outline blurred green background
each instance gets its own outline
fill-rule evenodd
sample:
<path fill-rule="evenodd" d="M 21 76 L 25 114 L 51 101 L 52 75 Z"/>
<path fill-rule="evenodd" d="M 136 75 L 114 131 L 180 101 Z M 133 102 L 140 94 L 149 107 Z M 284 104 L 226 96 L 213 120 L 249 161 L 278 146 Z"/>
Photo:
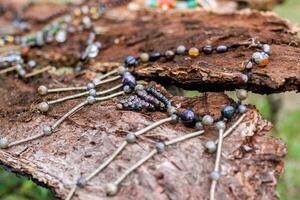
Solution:
<path fill-rule="evenodd" d="M 256 105 L 265 118 L 275 122 L 272 134 L 283 139 L 286 143 L 288 147 L 288 156 L 286 157 L 285 172 L 282 176 L 278 185 L 277 191 L 281 200 L 300 200 L 300 147 L 299 143 L 300 139 L 300 95 L 293 93 L 287 93 L 285 94 L 273 95 L 270 97 L 252 94 L 249 103 Z M 52 200 L 54 198 L 50 191 L 44 188 L 38 186 L 31 181 L 23 177 L 19 177 L 12 173 L 8 172 L 1 168 L 0 169 L 0 200 Z M 287 0 L 284 4 L 278 6 L 273 10 L 279 15 L 292 21 L 300 24 L 300 0 Z M 273 108 L 277 106 L 281 107 L 280 108 L 275 116 Z M 278 105 L 276 102 L 279 98 L 282 102 L 282 105 Z M 273 102 L 275 98 L 275 103 Z"/>

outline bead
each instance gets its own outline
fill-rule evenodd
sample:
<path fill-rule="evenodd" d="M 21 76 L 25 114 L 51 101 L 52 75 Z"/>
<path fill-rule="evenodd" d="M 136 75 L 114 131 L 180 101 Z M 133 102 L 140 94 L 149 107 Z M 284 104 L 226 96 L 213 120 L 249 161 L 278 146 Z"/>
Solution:
<path fill-rule="evenodd" d="M 182 45 L 178 46 L 176 50 L 177 54 L 183 55 L 184 53 L 185 55 L 186 49 L 186 47 Z"/>
<path fill-rule="evenodd" d="M 219 47 L 218 45 L 216 49 L 217 53 L 223 53 L 228 51 L 228 47 L 224 45 L 219 45 Z"/>
<path fill-rule="evenodd" d="M 46 95 L 48 92 L 48 88 L 45 86 L 41 85 L 40 87 L 39 85 L 38 92 L 40 95 Z"/>
<path fill-rule="evenodd" d="M 139 84 L 135 86 L 135 91 L 137 91 L 144 90 L 144 86 L 140 84 Z"/>
<path fill-rule="evenodd" d="M 230 105 L 226 105 L 221 112 L 223 117 L 228 118 L 226 119 L 231 119 L 233 116 L 235 112 L 235 108 L 234 107 Z"/>
<path fill-rule="evenodd" d="M 180 118 L 184 125 L 189 126 L 194 126 L 196 118 L 196 116 L 194 112 L 192 110 L 188 109 L 186 110 L 180 114 Z"/>
<path fill-rule="evenodd" d="M 173 106 L 169 106 L 167 109 L 167 111 L 170 116 L 174 114 L 176 114 L 177 111 L 175 107 Z"/>
<path fill-rule="evenodd" d="M 141 61 L 144 62 L 144 63 L 149 61 L 149 54 L 147 53 L 141 53 L 140 56 L 139 56 Z"/>
<path fill-rule="evenodd" d="M 247 107 L 245 105 L 241 104 L 238 106 L 238 109 L 239 113 L 243 114 L 244 113 L 247 111 Z"/>
<path fill-rule="evenodd" d="M 42 112 L 47 112 L 49 109 L 49 104 L 46 102 L 42 102 L 38 105 L 38 109 Z"/>
<path fill-rule="evenodd" d="M 249 79 L 248 75 L 244 74 L 241 74 L 240 76 L 243 82 L 246 83 L 247 83 Z"/>
<path fill-rule="evenodd" d="M 172 60 L 174 58 L 175 54 L 173 51 L 169 50 L 165 52 L 165 55 L 168 60 Z"/>
<path fill-rule="evenodd" d="M 125 72 L 123 75 L 123 79 L 122 82 L 123 86 L 127 85 L 131 88 L 134 88 L 136 85 L 136 80 L 134 76 L 130 73 L 129 72 Z"/>
<path fill-rule="evenodd" d="M 85 16 L 82 18 L 82 22 L 83 24 L 85 29 L 87 29 L 91 28 L 92 24 L 92 21 L 90 17 L 89 16 Z"/>
<path fill-rule="evenodd" d="M 224 122 L 222 121 L 218 121 L 216 124 L 216 128 L 219 130 L 225 130 L 226 126 Z"/>
<path fill-rule="evenodd" d="M 27 64 L 30 68 L 34 68 L 37 64 L 36 61 L 32 60 L 29 60 L 27 63 Z"/>
<path fill-rule="evenodd" d="M 18 75 L 22 77 L 25 77 L 26 75 L 26 71 L 23 69 L 19 69 L 21 70 L 17 70 Z"/>
<path fill-rule="evenodd" d="M 195 125 L 195 129 L 198 130 L 203 130 L 203 126 L 201 122 L 196 122 Z"/>
<path fill-rule="evenodd" d="M 153 62 L 157 60 L 161 57 L 161 54 L 158 52 L 153 52 L 149 54 L 149 61 Z"/>
<path fill-rule="evenodd" d="M 129 56 L 125 59 L 125 63 L 124 61 L 126 67 L 133 67 L 137 65 L 138 63 L 135 57 L 131 56 Z"/>
<path fill-rule="evenodd" d="M 134 143 L 136 140 L 136 135 L 133 133 L 128 133 L 126 137 L 126 141 L 129 143 Z"/>
<path fill-rule="evenodd" d="M 248 95 L 248 94 L 247 90 L 242 89 L 238 89 L 237 91 L 236 89 L 236 95 L 238 99 L 242 101 L 246 99 Z"/>
<path fill-rule="evenodd" d="M 188 53 L 191 57 L 195 57 L 199 56 L 199 49 L 194 47 L 193 47 L 189 49 Z"/>
<path fill-rule="evenodd" d="M 123 109 L 123 105 L 120 103 L 119 102 L 116 106 L 117 109 L 122 110 Z"/>
<path fill-rule="evenodd" d="M 95 97 L 96 97 L 97 93 L 98 92 L 94 89 L 90 89 L 89 91 L 89 95 Z"/>
<path fill-rule="evenodd" d="M 161 142 L 160 142 L 156 144 L 156 149 L 158 153 L 163 153 L 165 150 L 165 144 Z"/>
<path fill-rule="evenodd" d="M 262 47 L 263 51 L 268 54 L 270 54 L 271 49 L 270 45 L 266 44 L 265 43 Z"/>
<path fill-rule="evenodd" d="M 253 67 L 253 63 L 250 61 L 246 63 L 245 68 L 248 69 L 252 69 Z"/>
<path fill-rule="evenodd" d="M 124 74 L 127 70 L 124 66 L 119 66 L 117 70 L 117 73 L 120 74 Z"/>
<path fill-rule="evenodd" d="M 205 115 L 202 120 L 202 123 L 205 125 L 212 125 L 214 121 L 213 117 L 209 115 Z"/>
<path fill-rule="evenodd" d="M 66 40 L 67 35 L 66 31 L 62 30 L 60 30 L 56 33 L 55 38 L 55 40 L 59 43 L 64 43 Z"/>
<path fill-rule="evenodd" d="M 90 90 L 95 88 L 95 84 L 91 82 L 89 83 L 88 83 L 86 87 L 87 87 L 87 90 Z"/>
<path fill-rule="evenodd" d="M 96 100 L 94 96 L 88 96 L 86 100 L 89 104 L 91 104 L 95 103 Z"/>
<path fill-rule="evenodd" d="M 124 87 L 123 85 L 123 91 L 126 93 L 131 93 L 132 91 L 129 85 L 125 85 Z"/>
<path fill-rule="evenodd" d="M 178 116 L 176 114 L 172 114 L 171 117 L 171 123 L 177 123 L 178 119 Z"/>
<path fill-rule="evenodd" d="M 51 127 L 49 126 L 45 126 L 43 129 L 43 131 L 44 135 L 49 136 L 51 135 L 53 131 Z"/>
<path fill-rule="evenodd" d="M 211 172 L 210 176 L 211 180 L 214 180 L 215 181 L 219 179 L 220 177 L 220 173 L 218 171 L 215 171 Z"/>
<path fill-rule="evenodd" d="M 207 53 L 207 55 L 212 53 L 213 51 L 213 47 L 211 45 L 207 45 L 203 47 L 202 50 L 206 55 Z"/>
<path fill-rule="evenodd" d="M 98 55 L 99 51 L 99 46 L 95 43 L 91 43 L 93 44 L 88 45 L 87 50 L 86 48 L 87 56 L 90 58 L 94 58 Z"/>
<path fill-rule="evenodd" d="M 77 186 L 82 188 L 83 187 L 86 185 L 86 181 L 84 177 L 80 176 L 82 177 L 80 177 L 76 180 L 76 184 Z"/>
<path fill-rule="evenodd" d="M 7 139 L 5 138 L 0 138 L 0 149 L 4 149 L 8 148 L 9 143 Z"/>
<path fill-rule="evenodd" d="M 269 58 L 268 54 L 259 52 L 255 52 L 254 54 L 253 52 L 252 58 L 257 65 L 261 67 L 263 67 L 269 64 Z"/>
<path fill-rule="evenodd" d="M 217 146 L 215 142 L 210 140 L 211 141 L 207 141 L 205 145 L 205 147 L 207 151 L 207 152 L 212 153 L 216 152 L 217 148 Z"/>
<path fill-rule="evenodd" d="M 113 196 L 117 194 L 118 192 L 118 185 L 112 182 L 110 183 L 108 183 L 105 188 L 106 190 L 106 194 L 109 196 Z"/>

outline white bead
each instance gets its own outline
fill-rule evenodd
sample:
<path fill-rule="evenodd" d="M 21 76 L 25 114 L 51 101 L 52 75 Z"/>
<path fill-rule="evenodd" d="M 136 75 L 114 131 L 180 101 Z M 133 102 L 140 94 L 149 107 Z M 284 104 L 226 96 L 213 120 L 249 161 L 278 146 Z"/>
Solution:
<path fill-rule="evenodd" d="M 40 95 L 46 95 L 48 92 L 48 88 L 45 86 L 41 85 L 40 87 L 39 85 L 38 92 Z"/>
<path fill-rule="evenodd" d="M 205 125 L 212 125 L 214 121 L 213 117 L 209 115 L 205 115 L 202 120 L 202 123 Z"/>
<path fill-rule="evenodd" d="M 217 146 L 214 141 L 210 141 L 212 140 L 206 142 L 205 147 L 209 153 L 213 153 L 217 150 Z"/>
<path fill-rule="evenodd" d="M 41 102 L 40 104 L 39 102 L 38 109 L 42 112 L 47 112 L 49 109 L 49 104 L 46 102 Z"/>
<path fill-rule="evenodd" d="M 1 138 L 0 141 L 0 149 L 4 149 L 8 148 L 9 143 L 7 139 L 5 138 Z"/>
<path fill-rule="evenodd" d="M 109 196 L 113 196 L 117 194 L 118 190 L 118 185 L 114 183 L 108 183 L 106 186 L 106 194 Z"/>

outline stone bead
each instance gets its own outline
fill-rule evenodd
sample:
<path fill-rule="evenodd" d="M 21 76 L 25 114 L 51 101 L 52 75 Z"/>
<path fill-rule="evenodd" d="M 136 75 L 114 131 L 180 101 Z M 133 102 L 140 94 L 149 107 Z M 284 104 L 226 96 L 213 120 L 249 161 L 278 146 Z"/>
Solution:
<path fill-rule="evenodd" d="M 268 54 L 259 52 L 255 52 L 254 54 L 253 52 L 252 58 L 257 65 L 261 67 L 264 67 L 269 64 L 269 58 Z"/>
<path fill-rule="evenodd" d="M 212 153 L 216 152 L 217 148 L 217 146 L 215 142 L 210 140 L 211 141 L 207 141 L 205 145 L 205 147 L 207 151 L 207 152 Z"/>
<path fill-rule="evenodd" d="M 134 76 L 130 73 L 129 72 L 125 72 L 123 75 L 123 79 L 122 82 L 123 86 L 127 85 L 131 88 L 134 88 L 136 85 L 136 80 Z"/>
<path fill-rule="evenodd" d="M 187 126 L 194 126 L 196 119 L 196 115 L 192 110 L 188 109 L 184 111 L 180 114 L 180 118 L 183 124 Z"/>
<path fill-rule="evenodd" d="M 137 139 L 135 134 L 133 133 L 128 133 L 126 137 L 126 141 L 129 143 L 134 143 L 136 140 Z"/>
<path fill-rule="evenodd" d="M 231 119 L 233 116 L 235 112 L 235 108 L 234 107 L 230 105 L 226 105 L 223 109 L 221 113 L 222 113 L 222 116 L 228 119 Z"/>
<path fill-rule="evenodd" d="M 220 45 L 216 47 L 216 49 L 217 53 L 223 53 L 228 51 L 228 47 L 224 45 Z"/>
<path fill-rule="evenodd" d="M 246 69 L 252 69 L 253 67 L 253 63 L 250 61 L 246 63 L 245 66 Z"/>
<path fill-rule="evenodd" d="M 248 75 L 244 74 L 241 74 L 240 76 L 244 83 L 247 83 L 249 79 Z"/>
<path fill-rule="evenodd" d="M 37 64 L 36 61 L 32 60 L 29 60 L 27 63 L 27 64 L 30 68 L 34 68 Z"/>
<path fill-rule="evenodd" d="M 215 122 L 214 121 L 213 117 L 209 115 L 205 115 L 202 120 L 202 123 L 205 125 L 211 125 Z"/>
<path fill-rule="evenodd" d="M 156 144 L 156 149 L 158 153 L 163 153 L 165 151 L 165 147 L 166 147 L 164 143 L 160 142 Z"/>
<path fill-rule="evenodd" d="M 135 91 L 139 91 L 144 90 L 144 86 L 140 84 L 139 84 L 135 86 Z"/>
<path fill-rule="evenodd" d="M 86 100 L 88 103 L 88 104 L 92 104 L 95 103 L 96 100 L 94 96 L 88 96 Z"/>
<path fill-rule="evenodd" d="M 198 130 L 203 130 L 203 126 L 201 122 L 196 122 L 195 125 L 195 129 Z"/>
<path fill-rule="evenodd" d="M 172 114 L 171 117 L 171 123 L 177 123 L 178 121 L 178 116 L 176 114 Z"/>
<path fill-rule="evenodd" d="M 168 60 L 172 60 L 174 58 L 175 54 L 173 51 L 169 50 L 165 52 L 165 55 Z"/>
<path fill-rule="evenodd" d="M 182 55 L 186 53 L 186 47 L 182 45 L 181 45 L 179 46 L 178 46 L 176 50 L 177 54 L 178 54 Z"/>
<path fill-rule="evenodd" d="M 247 98 L 248 94 L 247 90 L 242 89 L 238 89 L 237 91 L 236 89 L 236 94 L 237 98 L 241 101 L 245 100 Z"/>
<path fill-rule="evenodd" d="M 97 44 L 93 43 L 89 45 L 88 46 L 86 50 L 87 54 L 87 56 L 90 58 L 94 58 L 98 55 L 99 51 L 99 48 Z"/>
<path fill-rule="evenodd" d="M 88 83 L 86 87 L 88 91 L 89 90 L 94 89 L 95 88 L 95 84 L 91 82 L 89 83 Z"/>
<path fill-rule="evenodd" d="M 125 85 L 124 87 L 123 85 L 123 91 L 128 94 L 129 93 L 133 92 L 132 91 L 132 90 L 129 85 Z"/>
<path fill-rule="evenodd" d="M 19 69 L 21 70 L 17 70 L 18 75 L 22 77 L 25 77 L 26 75 L 26 71 L 23 69 Z"/>
<path fill-rule="evenodd" d="M 42 112 L 47 112 L 49 109 L 49 104 L 46 102 L 42 102 L 38 105 L 38 109 Z"/>
<path fill-rule="evenodd" d="M 135 57 L 131 56 L 129 56 L 125 59 L 125 63 L 124 61 L 126 67 L 133 67 L 137 65 L 138 63 Z"/>
<path fill-rule="evenodd" d="M 244 113 L 247 111 L 247 107 L 245 105 L 241 104 L 238 106 L 238 109 L 239 113 L 243 114 Z"/>
<path fill-rule="evenodd" d="M 7 139 L 5 138 L 0 138 L 0 149 L 4 149 L 8 148 L 9 143 Z"/>
<path fill-rule="evenodd" d="M 211 45 L 207 45 L 202 48 L 203 53 L 207 54 L 207 55 L 212 53 L 213 51 L 213 47 Z"/>
<path fill-rule="evenodd" d="M 117 194 L 118 192 L 118 185 L 112 182 L 110 183 L 108 183 L 105 188 L 106 192 L 107 195 L 109 196 L 113 196 Z"/>
<path fill-rule="evenodd" d="M 216 124 L 216 128 L 219 130 L 225 130 L 226 126 L 224 122 L 222 121 L 218 121 Z"/>
<path fill-rule="evenodd" d="M 211 172 L 210 176 L 211 180 L 214 180 L 215 181 L 219 179 L 220 177 L 220 173 L 218 171 L 215 171 Z"/>
<path fill-rule="evenodd" d="M 149 54 L 149 59 L 152 63 L 153 62 L 157 60 L 161 57 L 161 54 L 158 52 L 153 52 Z"/>
<path fill-rule="evenodd" d="M 139 56 L 141 61 L 144 62 L 144 63 L 149 61 L 149 57 L 150 58 L 148 53 L 141 53 L 140 56 Z"/>
<path fill-rule="evenodd" d="M 40 95 L 46 95 L 48 92 L 48 88 L 45 86 L 41 85 L 40 87 L 39 85 L 38 92 Z"/>
<path fill-rule="evenodd" d="M 191 57 L 195 57 L 199 56 L 200 52 L 199 54 L 199 49 L 194 47 L 193 47 L 189 49 L 188 53 Z"/>
<path fill-rule="evenodd" d="M 66 31 L 62 30 L 60 30 L 56 33 L 55 38 L 56 42 L 60 43 L 64 43 L 66 41 L 67 35 Z"/>
<path fill-rule="evenodd" d="M 45 126 L 43 129 L 43 131 L 44 135 L 49 136 L 53 133 L 53 131 L 51 127 L 49 126 Z"/>
<path fill-rule="evenodd" d="M 175 107 L 173 106 L 169 106 L 167 109 L 167 111 L 170 116 L 176 113 L 177 111 Z"/>
<path fill-rule="evenodd" d="M 120 74 L 124 74 L 127 70 L 128 69 L 123 66 L 119 66 L 117 70 L 117 73 Z"/>
<path fill-rule="evenodd" d="M 94 89 L 90 89 L 92 90 L 89 90 L 89 95 L 95 97 L 96 97 L 97 93 L 98 92 Z"/>
<path fill-rule="evenodd" d="M 270 54 L 271 49 L 270 45 L 266 44 L 265 43 L 262 47 L 263 51 L 268 54 Z"/>

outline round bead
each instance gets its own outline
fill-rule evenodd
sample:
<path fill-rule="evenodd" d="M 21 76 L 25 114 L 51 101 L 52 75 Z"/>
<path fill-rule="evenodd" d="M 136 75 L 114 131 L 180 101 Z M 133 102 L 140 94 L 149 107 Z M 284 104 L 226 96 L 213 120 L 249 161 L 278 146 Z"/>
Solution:
<path fill-rule="evenodd" d="M 248 69 L 252 69 L 253 67 L 253 63 L 250 61 L 246 63 L 245 68 Z"/>
<path fill-rule="evenodd" d="M 117 73 L 120 74 L 124 74 L 127 70 L 124 66 L 119 66 L 117 70 Z"/>
<path fill-rule="evenodd" d="M 140 56 L 139 56 L 141 61 L 144 62 L 148 62 L 149 60 L 149 54 L 147 53 L 141 53 Z"/>
<path fill-rule="evenodd" d="M 219 47 L 218 45 L 216 49 L 217 53 L 223 53 L 228 51 L 228 47 L 224 45 L 219 45 Z"/>
<path fill-rule="evenodd" d="M 46 95 L 48 92 L 48 88 L 47 87 L 42 85 L 43 86 L 39 86 L 38 91 L 39 94 L 42 95 Z"/>
<path fill-rule="evenodd" d="M 1 138 L 0 141 L 0 149 L 4 149 L 8 148 L 9 143 L 7 139 L 5 138 Z"/>
<path fill-rule="evenodd" d="M 269 58 L 268 54 L 259 52 L 255 52 L 254 54 L 253 52 L 252 58 L 257 65 L 261 67 L 263 67 L 269 64 Z"/>
<path fill-rule="evenodd" d="M 116 106 L 117 109 L 122 110 L 123 109 L 123 105 L 120 103 L 119 102 Z"/>
<path fill-rule="evenodd" d="M 49 136 L 51 135 L 53 131 L 51 127 L 49 126 L 45 126 L 43 129 L 43 131 L 44 135 Z"/>
<path fill-rule="evenodd" d="M 161 142 L 160 142 L 156 144 L 156 149 L 158 153 L 163 153 L 165 150 L 165 144 Z"/>
<path fill-rule="evenodd" d="M 169 50 L 165 52 L 165 54 L 166 58 L 170 60 L 174 58 L 175 54 L 173 51 Z"/>
<path fill-rule="evenodd" d="M 262 47 L 263 51 L 268 54 L 270 54 L 271 49 L 270 45 L 266 44 L 265 43 Z"/>
<path fill-rule="evenodd" d="M 203 53 L 207 54 L 207 55 L 212 53 L 213 51 L 213 47 L 211 45 L 207 45 L 202 48 Z"/>
<path fill-rule="evenodd" d="M 123 85 L 123 91 L 126 93 L 131 93 L 132 91 L 129 85 L 125 85 L 124 87 Z"/>
<path fill-rule="evenodd" d="M 226 126 L 226 124 L 222 121 L 218 121 L 216 124 L 216 128 L 219 130 L 225 130 Z"/>
<path fill-rule="evenodd" d="M 196 116 L 196 115 L 192 110 L 188 109 L 186 110 L 180 114 L 180 118 L 184 125 L 189 126 L 193 126 L 195 124 Z"/>
<path fill-rule="evenodd" d="M 86 100 L 87 100 L 88 104 L 92 104 L 95 103 L 96 100 L 94 96 L 88 96 Z"/>
<path fill-rule="evenodd" d="M 55 40 L 59 43 L 64 43 L 66 41 L 67 35 L 66 31 L 62 30 L 59 30 L 56 34 L 55 36 Z"/>
<path fill-rule="evenodd" d="M 38 109 L 42 112 L 47 112 L 49 109 L 49 104 L 46 102 L 42 102 L 38 104 Z"/>
<path fill-rule="evenodd" d="M 173 106 L 169 106 L 167 109 L 168 114 L 171 115 L 175 114 L 177 111 L 175 107 Z"/>
<path fill-rule="evenodd" d="M 242 101 L 246 99 L 248 95 L 248 94 L 247 90 L 242 89 L 238 89 L 237 91 L 236 89 L 236 95 L 238 99 Z"/>
<path fill-rule="evenodd" d="M 210 176 L 211 180 L 214 180 L 215 181 L 219 179 L 220 177 L 220 173 L 218 171 L 215 171 L 211 172 Z"/>
<path fill-rule="evenodd" d="M 95 88 L 95 84 L 91 82 L 89 83 L 88 83 L 86 87 L 87 87 L 87 90 L 90 90 Z"/>
<path fill-rule="evenodd" d="M 117 194 L 118 192 L 118 185 L 112 182 L 107 184 L 105 190 L 106 188 L 106 194 L 109 196 L 113 196 Z"/>
<path fill-rule="evenodd" d="M 32 60 L 29 60 L 27 64 L 30 68 L 34 68 L 37 64 L 36 61 Z"/>
<path fill-rule="evenodd" d="M 235 108 L 234 107 L 230 105 L 226 105 L 223 109 L 221 113 L 222 113 L 222 116 L 228 119 L 231 119 L 233 116 L 235 112 Z"/>
<path fill-rule="evenodd" d="M 171 117 L 171 123 L 177 123 L 178 119 L 178 116 L 176 114 L 172 114 Z"/>
<path fill-rule="evenodd" d="M 186 47 L 182 45 L 178 46 L 176 50 L 177 54 L 183 55 L 184 53 L 185 55 L 186 49 Z"/>
<path fill-rule="evenodd" d="M 211 141 L 207 141 L 205 145 L 206 150 L 210 153 L 212 153 L 216 152 L 217 148 L 217 146 L 215 142 L 210 140 Z"/>
<path fill-rule="evenodd" d="M 131 56 L 129 56 L 125 59 L 125 63 L 124 61 L 126 67 L 133 67 L 137 65 L 138 63 L 135 57 Z"/>
<path fill-rule="evenodd" d="M 84 177 L 80 176 L 82 177 L 79 177 L 76 181 L 76 185 L 79 187 L 84 187 L 86 185 L 86 181 Z"/>
<path fill-rule="evenodd" d="M 134 143 L 136 140 L 136 135 L 133 133 L 128 133 L 126 137 L 126 141 L 129 143 Z"/>
<path fill-rule="evenodd" d="M 18 76 L 25 77 L 26 73 L 27 72 L 23 69 L 19 69 L 21 70 L 17 70 L 17 73 L 20 75 Z"/>
<path fill-rule="evenodd" d="M 99 48 L 97 44 L 91 43 L 93 44 L 88 45 L 88 46 L 86 50 L 87 54 L 89 58 L 95 58 L 97 56 L 99 52 Z"/>
<path fill-rule="evenodd" d="M 196 122 L 195 127 L 195 129 L 199 130 L 203 130 L 203 126 L 201 122 Z"/>
<path fill-rule="evenodd" d="M 135 86 L 135 91 L 139 91 L 144 90 L 144 86 L 140 84 L 139 84 Z"/>
<path fill-rule="evenodd" d="M 239 113 L 243 114 L 244 113 L 247 111 L 247 107 L 245 105 L 241 104 L 238 106 L 238 109 Z"/>
<path fill-rule="evenodd" d="M 189 49 L 188 53 L 191 57 L 195 57 L 199 56 L 199 49 L 194 47 L 193 47 Z"/>
<path fill-rule="evenodd" d="M 212 125 L 214 121 L 213 117 L 209 115 L 205 115 L 202 120 L 202 123 L 205 125 Z"/>
<path fill-rule="evenodd" d="M 157 60 L 161 57 L 161 54 L 158 52 L 153 52 L 149 54 L 149 60 L 153 62 Z"/>
<path fill-rule="evenodd" d="M 89 95 L 95 97 L 97 95 L 97 91 L 94 89 L 90 89 L 89 91 Z"/>
<path fill-rule="evenodd" d="M 123 75 L 123 82 L 122 80 L 123 86 L 124 86 L 128 85 L 130 88 L 134 88 L 136 85 L 136 80 L 134 76 L 130 73 L 129 72 L 125 72 Z"/>
<path fill-rule="evenodd" d="M 248 82 L 249 78 L 246 74 L 241 74 L 240 76 L 243 82 L 246 83 Z"/>

